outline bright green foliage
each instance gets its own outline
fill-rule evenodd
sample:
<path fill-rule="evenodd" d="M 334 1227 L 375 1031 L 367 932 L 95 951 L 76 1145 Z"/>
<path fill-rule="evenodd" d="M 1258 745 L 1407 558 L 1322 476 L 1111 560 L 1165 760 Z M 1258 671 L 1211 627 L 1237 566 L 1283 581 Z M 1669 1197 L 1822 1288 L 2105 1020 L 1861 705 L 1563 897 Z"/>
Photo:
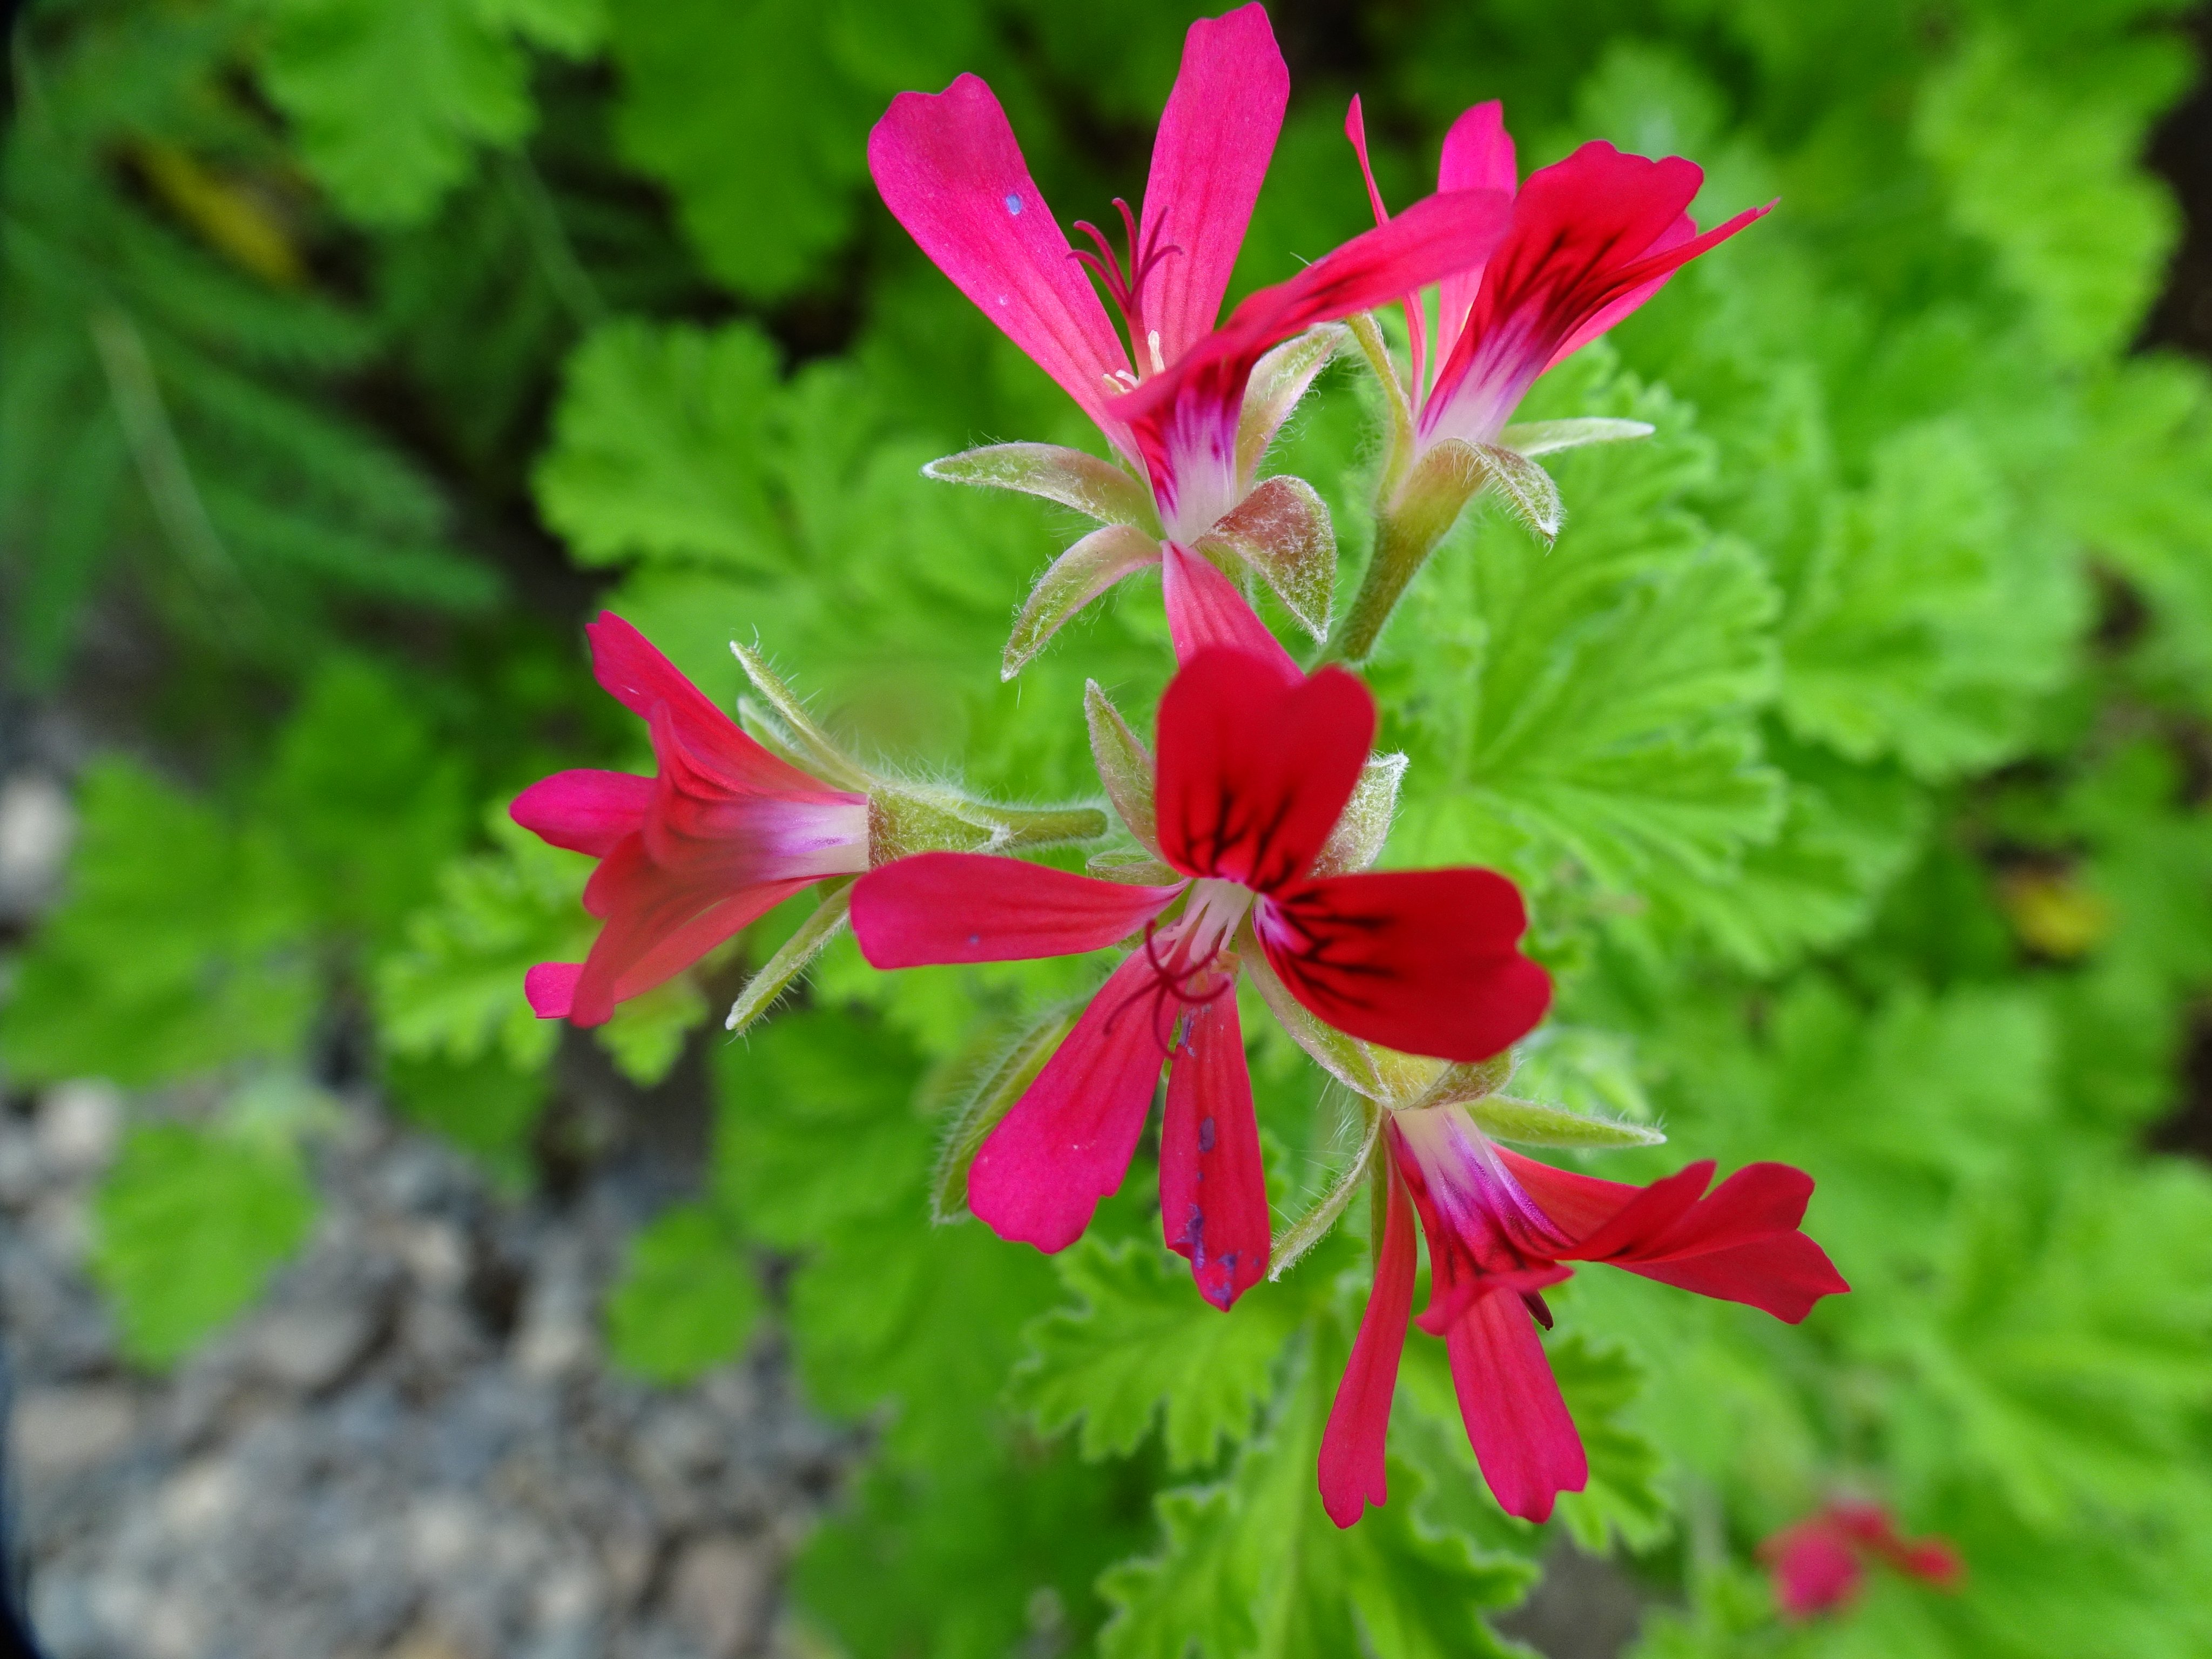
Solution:
<path fill-rule="evenodd" d="M 305 1240 L 314 1214 L 316 1199 L 295 1152 L 282 1142 L 221 1134 L 179 1124 L 148 1124 L 131 1129 L 94 1205 L 92 1271 L 115 1304 L 125 1352 L 137 1363 L 156 1369 L 170 1365 L 253 1301 L 275 1267 Z"/>
<path fill-rule="evenodd" d="M 643 1228 L 608 1314 L 612 1350 L 636 1371 L 675 1380 L 740 1352 L 754 1316 L 777 1321 L 811 1405 L 872 1431 L 872 1450 L 793 1568 L 794 1616 L 856 1659 L 1103 1650 L 1117 1659 L 1484 1653 L 1561 1528 L 1651 1591 L 1648 1659 L 2138 1658 L 2212 1651 L 2206 1361 L 2212 1180 L 2148 1146 L 2183 1139 L 2212 965 L 2212 836 L 2198 726 L 2212 701 L 2212 383 L 2201 363 L 2126 351 L 2161 280 L 2177 216 L 2136 158 L 2190 71 L 2166 1 L 1685 0 L 1412 4 L 1277 15 L 1300 79 L 1238 281 L 1275 281 L 1368 221 L 1340 119 L 1356 87 L 1394 205 L 1426 188 L 1443 128 L 1472 101 L 1502 95 L 1525 169 L 1594 137 L 1705 165 L 1699 223 L 1778 197 L 1779 209 L 1536 387 L 1523 417 L 1647 420 L 1650 438 L 1548 456 L 1566 511 L 1553 550 L 1479 502 L 1407 593 L 1369 672 L 1407 775 L 1386 863 L 1492 862 L 1522 882 L 1559 1001 L 1510 1085 L 1513 1096 L 1664 1130 L 1666 1146 L 1543 1157 L 1636 1181 L 1699 1158 L 1795 1162 L 1818 1182 L 1808 1224 L 1855 1286 L 1796 1328 L 1600 1266 L 1559 1288 L 1547 1346 L 1593 1468 L 1545 1529 L 1503 1516 L 1474 1468 L 1439 1342 L 1411 1332 L 1392 1426 L 1389 1504 L 1340 1534 L 1314 1493 L 1315 1449 L 1367 1285 L 1361 1204 L 1291 1273 L 1218 1313 L 1158 1243 L 1149 1148 L 1083 1243 L 1051 1263 L 958 1215 L 959 1169 L 933 1175 L 960 1106 L 1017 1036 L 1096 988 L 1104 958 L 878 974 L 843 940 L 787 1008 L 710 1054 L 720 1125 L 706 1193 Z M 560 765 L 639 765 L 638 731 L 586 678 L 572 624 L 599 602 L 635 622 L 724 707 L 740 688 L 729 641 L 755 641 L 854 753 L 1024 799 L 1096 797 L 1082 711 L 1093 678 L 1146 738 L 1169 656 L 1156 580 L 1127 582 L 1003 684 L 997 670 L 1022 594 L 1080 528 L 1052 507 L 922 478 L 927 460 L 1007 439 L 1098 446 L 1086 422 L 917 254 L 872 199 L 865 136 L 893 93 L 986 74 L 1064 217 L 1135 196 L 1189 9 L 1145 0 L 613 5 L 602 25 L 581 0 L 256 0 L 220 9 L 82 0 L 28 25 L 4 174 L 0 558 L 15 668 L 52 678 L 88 617 L 126 592 L 185 659 L 164 714 L 220 786 L 189 791 L 115 761 L 89 771 L 68 900 L 22 952 L 0 1021 L 10 1079 L 283 1075 L 325 1017 L 367 1018 L 394 1100 L 522 1184 L 559 1035 L 520 995 L 528 965 L 582 957 L 586 860 L 466 812 Z M 1839 1492 L 1875 1496 L 1969 1561 L 1955 1597 L 1876 1571 L 1852 1607 L 1787 1627 L 1754 1561 L 1757 1541 Z M 1243 1018 L 1281 1235 L 1351 1155 L 1345 1103 L 1255 1002 Z M 1328 501 L 1349 596 L 1370 544 L 1376 398 L 1357 364 L 1328 370 L 1273 457 Z M 301 1191 L 295 1158 L 233 1129 L 138 1131 L 102 1214 L 199 1215 L 194 1187 Z M 721 960 L 630 1006 L 599 1037 L 635 1079 L 660 1077 L 725 995 Z M 276 731 L 246 691 L 194 672 L 210 643 L 309 686 Z M 139 1351 L 174 1354 L 211 1320 L 103 1265 L 127 1320 L 177 1318 Z M 282 1243 L 208 1244 L 238 1306 Z M 453 523 L 514 571 L 524 603 L 489 614 L 490 564 L 446 550 Z M 405 658 L 398 676 L 325 649 L 335 633 Z M 781 1306 L 761 1309 L 760 1255 L 791 1264 Z M 235 94 L 242 70 L 273 96 L 284 127 Z"/>
<path fill-rule="evenodd" d="M 740 1354 L 760 1310 L 761 1295 L 750 1267 L 726 1220 L 709 1205 L 695 1204 L 667 1209 L 632 1238 L 622 1277 L 609 1295 L 606 1314 L 611 1351 L 622 1366 L 649 1379 L 667 1382 L 684 1382 Z"/>
<path fill-rule="evenodd" d="M 363 223 L 398 225 L 421 220 L 470 169 L 476 143 L 510 146 L 526 135 L 533 119 L 526 41 L 574 56 L 594 46 L 603 27 L 599 0 L 241 0 L 267 33 L 258 57 L 258 75 L 273 100 L 295 121 L 301 155 L 341 210 Z"/>
<path fill-rule="evenodd" d="M 167 1080 L 238 1062 L 293 1058 L 350 950 L 390 939 L 460 834 L 462 787 L 459 768 L 436 753 L 429 731 L 387 678 L 359 662 L 337 661 L 319 674 L 279 735 L 270 766 L 229 811 L 173 787 L 127 760 L 105 761 L 89 775 L 83 797 L 84 826 L 68 899 L 25 960 L 14 998 L 0 1014 L 0 1051 L 20 1076 L 42 1079 L 97 1074 L 132 1085 Z"/>
<path fill-rule="evenodd" d="M 1272 1392 L 1272 1371 L 1295 1314 L 1285 1296 L 1255 1295 L 1231 1319 L 1192 1295 L 1187 1265 L 1143 1242 L 1128 1239 L 1111 1247 L 1091 1240 L 1066 1254 L 1057 1264 L 1063 1285 L 1079 1302 L 1047 1316 L 1028 1332 L 1029 1352 L 1014 1375 L 1012 1397 L 1031 1412 L 1045 1433 L 1060 1433 L 1080 1419 L 1079 1451 L 1086 1460 L 1132 1453 L 1161 1419 L 1168 1465 L 1177 1471 L 1212 1463 L 1223 1441 L 1239 1442 L 1249 1433 L 1255 1407 Z"/>

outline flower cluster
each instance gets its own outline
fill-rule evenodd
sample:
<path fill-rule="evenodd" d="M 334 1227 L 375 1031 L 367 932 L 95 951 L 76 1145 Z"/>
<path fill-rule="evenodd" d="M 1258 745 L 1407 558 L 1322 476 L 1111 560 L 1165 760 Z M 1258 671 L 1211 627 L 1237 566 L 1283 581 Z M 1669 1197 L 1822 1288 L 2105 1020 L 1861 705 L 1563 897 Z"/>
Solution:
<path fill-rule="evenodd" d="M 1095 421 L 1112 459 L 1035 442 L 1002 444 L 933 462 L 932 477 L 1041 495 L 1099 522 L 1048 568 L 1021 608 L 1000 666 L 1010 678 L 1080 609 L 1124 578 L 1157 567 L 1176 663 L 1147 744 L 1094 683 L 1085 711 L 1103 791 L 1136 848 L 1100 856 L 1086 875 L 1006 854 L 1107 831 L 1097 809 L 1019 810 L 878 773 L 842 753 L 755 652 L 738 650 L 757 694 L 740 726 L 611 614 L 589 630 L 599 682 L 649 727 L 656 773 L 564 772 L 524 792 L 513 816 L 548 841 L 599 859 L 583 901 L 604 925 L 585 962 L 536 967 L 526 987 L 537 1012 L 586 1024 L 692 965 L 789 894 L 819 883 L 823 902 L 732 1008 L 733 1030 L 760 1014 L 843 925 L 878 969 L 1122 951 L 1118 963 L 973 1151 L 967 1205 L 1000 1236 L 1054 1252 L 1073 1243 L 1124 1180 L 1165 1075 L 1158 1194 L 1164 1243 L 1188 1259 L 1198 1292 L 1222 1310 L 1311 1240 L 1273 1238 L 1237 993 L 1246 985 L 1301 1046 L 1362 1100 L 1369 1133 L 1328 1215 L 1364 1181 L 1377 1194 L 1373 1288 L 1319 1455 L 1322 1501 L 1340 1526 L 1385 1499 L 1384 1434 L 1408 1323 L 1443 1339 L 1470 1440 L 1499 1504 L 1533 1520 L 1588 1479 L 1582 1444 L 1544 1358 L 1545 1291 L 1593 1261 L 1795 1321 L 1845 1284 L 1800 1224 L 1813 1183 L 1789 1167 L 1753 1164 L 1715 1185 L 1710 1161 L 1640 1188 L 1553 1168 L 1500 1143 L 1571 1114 L 1501 1097 L 1514 1047 L 1547 1013 L 1552 982 L 1523 950 L 1524 902 L 1505 876 L 1477 867 L 1377 871 L 1405 758 L 1376 755 L 1376 704 L 1355 672 L 1419 568 L 1476 492 L 1493 489 L 1546 535 L 1559 530 L 1558 495 L 1534 456 L 1648 430 L 1620 420 L 1512 423 L 1535 378 L 1646 301 L 1675 270 L 1765 211 L 1699 233 L 1687 214 L 1700 169 L 1589 144 L 1522 181 L 1496 103 L 1469 109 L 1446 138 L 1437 191 L 1392 216 L 1367 176 L 1377 226 L 1219 314 L 1287 103 L 1289 76 L 1260 4 L 1192 25 L 1138 210 L 1116 201 L 1124 245 L 1084 222 L 1073 247 L 1032 179 L 1001 106 L 979 78 L 897 97 L 870 137 L 869 165 L 886 205 L 941 270 Z M 1319 495 L 1297 477 L 1259 475 L 1270 441 L 1332 356 L 1352 347 L 1379 377 L 1386 410 L 1373 556 L 1344 627 L 1333 617 L 1335 536 Z M 1264 582 L 1322 649 L 1305 669 L 1251 609 L 1245 581 Z M 1402 303 L 1408 349 L 1401 368 L 1372 313 Z M 1416 1321 L 1417 1221 L 1428 1245 L 1429 1302 Z M 1346 125 L 1363 174 L 1367 154 L 1357 99 Z"/>

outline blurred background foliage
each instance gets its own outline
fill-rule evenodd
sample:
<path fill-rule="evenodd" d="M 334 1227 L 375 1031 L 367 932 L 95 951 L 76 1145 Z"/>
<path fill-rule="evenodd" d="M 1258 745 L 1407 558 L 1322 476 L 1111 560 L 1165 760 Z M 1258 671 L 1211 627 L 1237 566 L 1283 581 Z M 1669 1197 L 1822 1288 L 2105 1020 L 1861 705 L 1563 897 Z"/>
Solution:
<path fill-rule="evenodd" d="M 1237 276 L 1249 289 L 1360 229 L 1366 206 L 1340 122 L 1360 91 L 1386 196 L 1416 195 L 1458 110 L 1501 96 L 1527 167 L 1595 137 L 1705 164 L 1701 222 L 1778 194 L 1782 209 L 1538 389 L 1534 415 L 1634 415 L 1657 434 L 1562 460 L 1568 528 L 1547 554 L 1500 514 L 1471 514 L 1397 618 L 1371 676 L 1411 769 L 1389 860 L 1494 862 L 1525 884 L 1563 996 L 1526 1064 L 1553 1097 L 1660 1120 L 1674 1145 L 1606 1161 L 1638 1180 L 1697 1156 L 1796 1162 L 1820 1182 L 1809 1222 L 1856 1287 L 1798 1328 L 1595 1271 L 1562 1290 L 1552 1354 L 1593 1453 L 1592 1487 L 1537 1530 L 1491 1505 L 1461 1436 L 1436 1343 L 1408 1349 L 1388 1509 L 1340 1535 L 1313 1493 L 1313 1449 L 1364 1288 L 1362 1218 L 1223 1320 L 1164 1264 L 1143 1162 L 1084 1243 L 1054 1261 L 928 1215 L 941 1122 L 1014 1030 L 1088 983 L 1084 962 L 878 976 L 834 951 L 811 994 L 738 1046 L 709 1015 L 799 915 L 781 913 L 596 1039 L 635 1088 L 701 1116 L 693 1193 L 641 1230 L 605 1317 L 613 1354 L 647 1378 L 689 1377 L 775 1328 L 819 1410 L 875 1425 L 872 1454 L 794 1568 L 799 1616 L 852 1655 L 1440 1655 L 1487 1651 L 1559 1540 L 1613 1554 L 1653 1601 L 1641 1655 L 2185 1656 L 2212 1650 L 2212 271 L 2145 155 L 2198 70 L 2189 18 L 2166 0 L 1474 0 L 1274 7 L 1297 93 Z M 510 831 L 500 805 L 555 766 L 642 764 L 643 738 L 589 683 L 579 623 L 611 605 L 725 701 L 738 684 L 726 641 L 756 637 L 860 750 L 1021 799 L 1093 791 L 1079 706 L 1086 676 L 1142 712 L 1168 659 L 1157 595 L 1127 587 L 1006 687 L 995 672 L 1013 604 L 1066 538 L 1053 509 L 926 483 L 919 462 L 978 441 L 1096 436 L 908 245 L 867 187 L 864 135 L 892 93 L 981 71 L 1004 99 L 1047 195 L 1071 218 L 1135 191 L 1191 8 L 1150 0 L 46 0 L 15 24 L 0 210 L 0 583 L 9 705 L 76 708 L 112 745 L 78 781 L 83 828 L 63 906 L 12 954 L 0 1031 L 9 1085 L 100 1074 L 147 1092 L 99 1209 L 95 1264 L 136 1357 L 163 1366 L 237 1311 L 307 1231 L 325 1091 L 368 1081 L 524 1193 L 596 1149 L 565 1101 L 584 1041 L 528 1018 L 521 969 L 580 948 L 581 861 Z M 1879 1498 L 1969 1562 L 1960 1595 L 1881 1579 L 1841 1615 L 1785 1626 L 1752 1562 L 1756 1541 L 1838 1492 Z M 1246 1020 L 1282 1214 L 1328 1175 L 1342 1109 L 1266 1019 Z M 1328 498 L 1352 576 L 1366 541 L 1368 388 L 1338 368 L 1280 455 Z M 2203 106 L 2159 139 L 2202 201 L 2212 185 Z"/>

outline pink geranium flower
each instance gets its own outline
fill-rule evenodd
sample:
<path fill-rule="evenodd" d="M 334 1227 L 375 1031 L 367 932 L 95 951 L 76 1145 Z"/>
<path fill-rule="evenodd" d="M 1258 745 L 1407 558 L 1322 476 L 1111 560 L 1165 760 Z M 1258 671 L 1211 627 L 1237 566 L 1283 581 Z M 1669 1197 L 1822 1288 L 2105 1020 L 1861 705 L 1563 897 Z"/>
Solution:
<path fill-rule="evenodd" d="M 1860 1592 L 1867 1561 L 1875 1559 L 1940 1589 L 1954 1589 L 1964 1575 L 1964 1564 L 1954 1547 L 1942 1538 L 1907 1540 L 1899 1534 L 1889 1512 L 1880 1504 L 1860 1500 L 1838 1499 L 1761 1543 L 1759 1555 L 1768 1564 L 1782 1611 L 1793 1619 L 1804 1619 L 1844 1606 Z"/>
<path fill-rule="evenodd" d="M 1478 868 L 1347 874 L 1316 867 L 1365 765 L 1376 719 L 1371 696 L 1340 668 L 1304 675 L 1285 657 L 1214 647 L 1196 651 L 1168 686 L 1158 711 L 1155 849 L 1177 879 L 1152 885 L 1097 879 L 1036 865 L 935 853 L 883 865 L 856 884 L 852 919 L 864 955 L 878 968 L 1028 958 L 1091 951 L 1143 933 L 1024 1095 L 984 1141 L 968 1176 L 969 1207 L 1002 1237 L 1057 1251 L 1080 1236 L 1100 1200 L 1121 1186 L 1164 1062 L 1170 1070 L 1161 1149 L 1161 1205 L 1167 1243 L 1189 1259 L 1201 1292 L 1224 1308 L 1265 1272 L 1270 1244 L 1268 1212 L 1234 988 L 1242 965 L 1271 973 L 1310 1013 L 1340 1030 L 1407 1052 L 1471 1061 L 1495 1054 L 1536 1024 L 1549 1000 L 1548 977 L 1516 949 L 1526 922 L 1519 894 L 1504 877 Z"/>
<path fill-rule="evenodd" d="M 1255 480 L 1267 440 L 1329 356 L 1322 349 L 1281 361 L 1248 409 L 1255 368 L 1279 342 L 1483 261 L 1504 226 L 1508 198 L 1495 191 L 1445 192 L 1323 256 L 1288 282 L 1249 297 L 1220 330 L 1214 326 L 1284 116 L 1289 77 L 1263 9 L 1256 3 L 1191 25 L 1177 80 L 1158 129 L 1140 214 L 1116 201 L 1128 244 L 1126 262 L 1096 227 L 1078 223 L 1092 246 L 1073 250 L 1031 178 L 1002 108 L 981 79 L 963 74 L 939 94 L 900 94 L 869 137 L 870 170 L 889 209 L 951 281 L 1076 401 L 1138 476 L 1078 453 L 1036 444 L 1001 445 L 932 464 L 934 476 L 1042 494 L 1103 521 L 1048 571 L 1025 609 L 1004 665 L 1009 676 L 1069 617 L 1118 580 L 1162 559 L 1162 539 L 1191 547 L 1218 532 L 1222 558 L 1245 557 L 1314 628 L 1326 629 L 1327 593 L 1320 588 L 1322 544 L 1332 576 L 1334 544 L 1318 497 L 1295 480 Z M 1118 317 L 1119 329 L 1091 284 L 1095 275 Z"/>
<path fill-rule="evenodd" d="M 1540 1292 L 1571 1275 L 1567 1261 L 1601 1261 L 1706 1296 L 1751 1304 L 1794 1324 L 1823 1296 L 1849 1289 L 1818 1244 L 1798 1231 L 1813 1183 L 1801 1170 L 1772 1163 L 1747 1165 L 1707 1194 L 1715 1165 L 1704 1160 L 1643 1188 L 1564 1171 L 1511 1152 L 1488 1139 L 1462 1105 L 1395 1111 L 1388 1125 L 1389 1194 L 1371 1296 L 1324 1434 L 1318 1470 L 1325 1510 L 1342 1527 L 1386 1499 L 1384 1449 L 1389 1413 L 1415 1285 L 1414 1214 L 1428 1240 L 1431 1270 L 1431 1303 L 1416 1323 L 1444 1340 L 1464 1422 L 1485 1478 L 1503 1509 L 1533 1522 L 1548 1518 L 1559 1492 L 1583 1489 L 1588 1462 L 1536 1334 L 1553 1322 Z"/>
<path fill-rule="evenodd" d="M 549 842 L 599 860 L 584 890 L 585 908 L 604 923 L 583 963 L 544 963 L 530 969 L 525 987 L 534 1012 L 587 1027 L 605 1022 L 619 1003 L 672 978 L 787 896 L 824 878 L 855 875 L 869 867 L 869 796 L 831 787 L 778 757 L 744 732 L 625 620 L 605 611 L 588 628 L 595 677 L 607 692 L 649 724 L 657 769 L 653 777 L 586 769 L 558 773 L 526 789 L 509 807 L 514 820 Z"/>

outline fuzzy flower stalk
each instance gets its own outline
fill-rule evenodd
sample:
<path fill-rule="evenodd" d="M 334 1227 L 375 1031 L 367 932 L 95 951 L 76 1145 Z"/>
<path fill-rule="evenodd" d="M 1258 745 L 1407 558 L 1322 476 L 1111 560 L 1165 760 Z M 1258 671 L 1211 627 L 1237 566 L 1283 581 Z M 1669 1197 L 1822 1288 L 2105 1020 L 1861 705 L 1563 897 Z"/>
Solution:
<path fill-rule="evenodd" d="M 618 1005 L 676 976 L 786 898 L 818 884 L 822 904 L 748 984 L 726 1022 L 734 1031 L 757 1018 L 845 925 L 854 879 L 877 865 L 932 848 L 1000 850 L 1102 836 L 1105 816 L 1095 809 L 1019 810 L 975 800 L 945 787 L 890 780 L 856 763 L 824 735 L 756 651 L 732 646 L 763 704 L 744 705 L 759 735 L 748 734 L 624 619 L 605 611 L 586 629 L 599 685 L 648 726 L 656 764 L 653 776 L 589 769 L 560 772 L 526 789 L 509 807 L 514 820 L 549 843 L 599 860 L 583 891 L 584 908 L 602 924 L 583 963 L 540 963 L 526 975 L 526 993 L 536 1014 L 587 1027 L 605 1023 Z"/>
<path fill-rule="evenodd" d="M 1002 444 L 947 457 L 924 469 L 935 478 L 1024 491 L 1079 510 L 1100 524 L 1048 568 L 1023 606 L 1001 665 L 1009 679 L 1079 611 L 1125 578 L 1162 563 L 1167 546 L 1181 545 L 1231 573 L 1259 576 L 1316 640 L 1326 638 L 1332 618 L 1336 542 L 1325 506 L 1302 480 L 1256 476 L 1270 441 L 1341 341 L 1334 321 L 1482 264 L 1504 230 L 1509 197 L 1497 189 L 1448 190 L 1315 260 L 1287 282 L 1251 295 L 1218 327 L 1218 314 L 1283 119 L 1290 79 L 1263 8 L 1256 3 L 1191 25 L 1177 78 L 1160 121 L 1140 209 L 1116 200 L 1126 252 L 1093 224 L 1077 222 L 1089 246 L 1073 248 L 1031 177 L 1003 110 L 981 79 L 963 74 L 939 94 L 900 94 L 869 137 L 870 171 L 887 206 L 940 270 L 1095 422 L 1116 460 L 1041 442 Z"/>
<path fill-rule="evenodd" d="M 1769 202 L 1700 234 L 1687 210 L 1703 183 L 1703 169 L 1680 156 L 1654 161 L 1594 141 L 1516 185 L 1516 155 L 1496 100 L 1468 109 L 1446 134 L 1438 171 L 1439 192 L 1497 191 L 1511 199 L 1510 224 L 1483 264 L 1444 276 L 1436 289 L 1434 339 L 1423 296 L 1410 287 L 1403 296 L 1410 354 L 1403 372 L 1389 355 L 1371 316 L 1354 319 L 1352 331 L 1385 394 L 1388 412 L 1373 554 L 1331 653 L 1356 663 L 1369 656 L 1401 594 L 1475 493 L 1489 486 L 1547 542 L 1557 537 L 1564 514 L 1556 487 L 1534 457 L 1583 445 L 1649 434 L 1643 422 L 1597 418 L 1510 424 L 1522 398 L 1541 374 L 1632 314 L 1662 287 L 1673 272 L 1772 210 Z M 1358 98 L 1353 98 L 1346 123 L 1379 226 L 1393 222 L 1373 179 Z"/>
<path fill-rule="evenodd" d="M 1369 761 L 1376 713 L 1365 687 L 1340 668 L 1304 675 L 1285 658 L 1215 646 L 1196 652 L 1170 684 L 1158 708 L 1157 763 L 1095 684 L 1089 699 L 1094 750 L 1111 799 L 1144 850 L 1111 879 L 948 852 L 908 858 L 873 870 L 855 886 L 852 921 L 863 954 L 880 969 L 1086 953 L 1138 939 L 1005 1115 L 983 1134 L 966 1180 L 969 1208 L 1002 1237 L 1056 1252 L 1080 1237 L 1100 1200 L 1121 1186 L 1164 1066 L 1169 1074 L 1159 1159 L 1164 1242 L 1189 1260 L 1200 1292 L 1224 1309 L 1267 1270 L 1271 1226 L 1236 993 L 1240 975 L 1259 977 L 1312 1022 L 1400 1049 L 1470 1062 L 1492 1056 L 1535 1024 L 1549 1002 L 1548 976 L 1517 950 L 1526 920 L 1518 891 L 1501 875 L 1476 868 L 1365 872 L 1386 833 L 1400 763 Z"/>

